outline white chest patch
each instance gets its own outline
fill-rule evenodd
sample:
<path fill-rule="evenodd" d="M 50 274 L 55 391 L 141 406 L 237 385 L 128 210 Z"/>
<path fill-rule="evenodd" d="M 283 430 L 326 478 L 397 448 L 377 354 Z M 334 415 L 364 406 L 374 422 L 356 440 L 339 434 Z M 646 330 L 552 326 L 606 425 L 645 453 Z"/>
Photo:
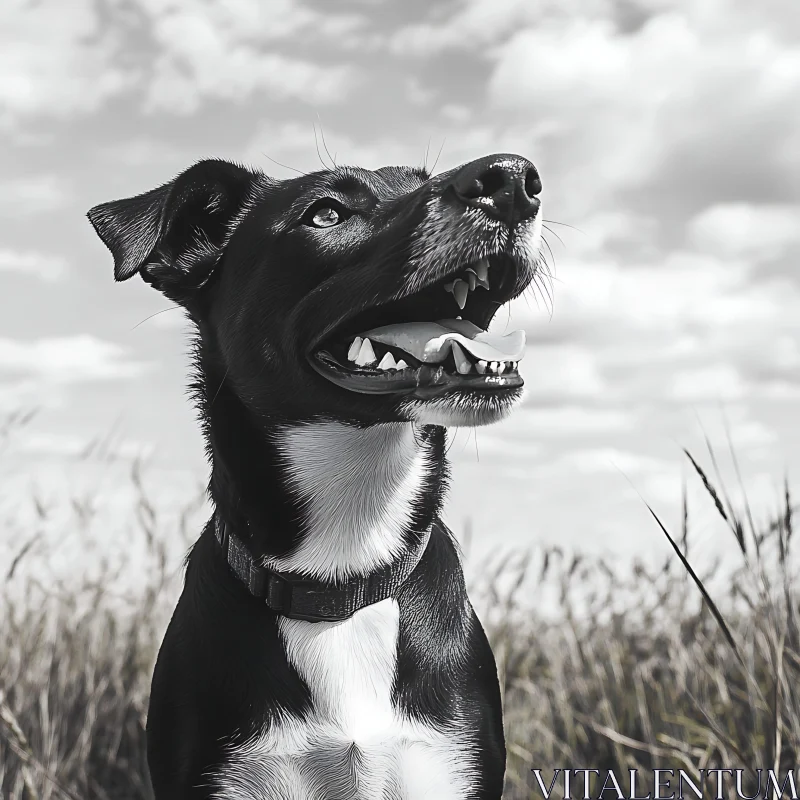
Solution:
<path fill-rule="evenodd" d="M 427 452 L 415 439 L 414 425 L 407 423 L 385 424 L 363 429 L 335 422 L 320 422 L 286 429 L 278 435 L 277 444 L 284 461 L 288 479 L 305 502 L 306 526 L 305 536 L 296 551 L 283 558 L 270 559 L 268 565 L 277 570 L 299 572 L 324 580 L 368 573 L 392 561 L 404 548 L 404 532 L 408 525 L 425 476 Z"/>
<path fill-rule="evenodd" d="M 476 772 L 470 753 L 474 751 L 466 725 L 445 731 L 406 717 L 393 706 L 391 699 L 396 669 L 399 611 L 396 600 L 388 599 L 358 611 L 351 619 L 338 623 L 315 623 L 285 619 L 280 620 L 280 634 L 289 660 L 311 690 L 313 710 L 303 719 L 289 715 L 233 751 L 215 780 L 217 800 L 466 800 L 473 789 Z"/>

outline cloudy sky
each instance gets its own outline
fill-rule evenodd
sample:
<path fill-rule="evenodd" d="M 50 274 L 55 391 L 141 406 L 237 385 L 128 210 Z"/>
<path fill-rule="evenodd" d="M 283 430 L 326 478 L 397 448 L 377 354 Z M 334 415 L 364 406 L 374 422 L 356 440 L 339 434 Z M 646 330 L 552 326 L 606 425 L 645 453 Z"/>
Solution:
<path fill-rule="evenodd" d="M 455 483 L 446 517 L 458 532 L 468 516 L 474 521 L 473 553 L 510 545 L 557 544 L 620 555 L 656 552 L 663 544 L 636 491 L 677 525 L 685 445 L 703 455 L 703 432 L 724 451 L 728 425 L 751 501 L 764 515 L 774 506 L 785 469 L 796 487 L 800 466 L 800 102 L 800 9 L 795 0 L 404 0 L 316 0 L 4 0 L 0 10 L 0 415 L 38 407 L 39 414 L 5 446 L 3 506 L 26 503 L 31 490 L 51 498 L 94 484 L 99 508 L 116 509 L 127 491 L 122 473 L 97 460 L 75 458 L 98 435 L 120 458 L 148 454 L 150 486 L 161 502 L 174 505 L 205 477 L 201 443 L 185 394 L 185 323 L 163 298 L 138 280 L 114 285 L 111 259 L 83 216 L 93 204 L 149 190 L 203 156 L 227 157 L 253 164 L 280 178 L 320 166 L 314 135 L 321 129 L 336 161 L 370 167 L 438 161 L 438 171 L 493 152 L 519 152 L 539 167 L 556 273 L 553 307 L 530 295 L 497 319 L 496 329 L 525 327 L 530 345 L 521 369 L 529 390 L 525 403 L 507 423 L 454 436 Z M 726 543 L 698 486 L 689 491 L 697 547 L 709 555 Z M 730 459 L 722 452 L 722 470 L 733 485 Z"/>

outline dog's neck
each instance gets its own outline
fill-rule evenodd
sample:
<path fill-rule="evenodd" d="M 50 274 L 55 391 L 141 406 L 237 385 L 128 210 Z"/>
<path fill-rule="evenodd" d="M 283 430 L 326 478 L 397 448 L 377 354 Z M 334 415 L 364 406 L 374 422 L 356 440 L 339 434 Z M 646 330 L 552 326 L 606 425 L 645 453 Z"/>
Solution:
<path fill-rule="evenodd" d="M 226 413 L 225 407 L 236 399 L 220 394 L 208 419 L 206 431 L 212 463 L 211 495 L 218 510 L 246 536 L 256 557 L 277 571 L 297 572 L 323 581 L 370 573 L 400 556 L 429 527 L 440 510 L 447 483 L 444 428 L 405 422 L 392 422 L 360 427 L 342 422 L 321 420 L 301 423 L 250 424 L 233 430 L 230 422 L 243 416 Z"/>
<path fill-rule="evenodd" d="M 338 422 L 317 422 L 280 428 L 274 434 L 287 482 L 303 507 L 305 533 L 299 546 L 287 556 L 270 560 L 269 565 L 279 570 L 303 573 L 326 579 L 369 573 L 400 556 L 408 545 L 408 531 L 413 528 L 413 508 L 419 504 L 428 473 L 430 445 L 422 439 L 420 430 L 411 423 L 389 423 L 360 428 Z"/>

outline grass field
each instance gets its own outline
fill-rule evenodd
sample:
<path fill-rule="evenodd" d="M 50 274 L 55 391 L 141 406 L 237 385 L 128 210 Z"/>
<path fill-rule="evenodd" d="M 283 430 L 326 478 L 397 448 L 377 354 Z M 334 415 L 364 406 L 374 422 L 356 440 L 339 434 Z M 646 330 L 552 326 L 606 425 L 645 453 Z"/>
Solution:
<path fill-rule="evenodd" d="M 690 573 L 691 518 L 685 503 L 682 530 L 674 532 L 675 552 L 657 571 L 638 564 L 631 569 L 549 551 L 534 557 L 520 552 L 500 561 L 474 592 L 497 657 L 503 691 L 509 757 L 506 799 L 539 797 L 530 769 L 540 768 L 547 784 L 555 767 L 610 769 L 626 780 L 630 769 L 643 770 L 639 793 L 644 793 L 653 768 L 682 769 L 698 783 L 707 768 L 796 770 L 800 751 L 800 640 L 798 636 L 798 592 L 793 557 L 793 502 L 786 488 L 783 509 L 770 524 L 757 528 L 747 508 L 736 511 L 729 502 L 713 470 L 711 476 L 687 454 L 729 534 L 727 541 L 742 565 L 711 598 L 704 598 L 701 586 L 717 585 L 710 567 L 696 579 Z M 63 798 L 131 800 L 152 797 L 147 778 L 144 735 L 150 675 L 157 648 L 179 587 L 177 577 L 168 573 L 166 551 L 152 524 L 156 513 L 142 492 L 136 522 L 148 552 L 147 581 L 135 599 L 123 606 L 108 594 L 103 578 L 47 587 L 28 577 L 20 592 L 21 569 L 33 555 L 23 539 L 11 564 L 4 565 L 0 620 L 0 788 L 8 800 Z M 531 611 L 530 586 L 547 584 L 557 595 L 556 615 Z M 752 797 L 758 783 L 748 770 L 743 788 Z M 717 796 L 710 779 L 704 797 Z"/>

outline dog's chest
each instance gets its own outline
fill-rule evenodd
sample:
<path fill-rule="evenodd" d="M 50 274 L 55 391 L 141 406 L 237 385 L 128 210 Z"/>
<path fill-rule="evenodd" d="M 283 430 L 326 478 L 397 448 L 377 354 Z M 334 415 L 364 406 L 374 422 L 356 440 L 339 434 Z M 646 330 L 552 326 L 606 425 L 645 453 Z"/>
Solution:
<path fill-rule="evenodd" d="M 311 690 L 314 710 L 303 719 L 290 715 L 230 753 L 216 780 L 219 800 L 454 800 L 469 797 L 474 768 L 468 731 L 463 727 L 445 732 L 403 715 L 391 702 L 397 655 L 399 610 L 396 601 L 389 599 L 361 610 L 344 623 L 312 623 L 283 619 L 280 633 L 289 660 Z"/>

